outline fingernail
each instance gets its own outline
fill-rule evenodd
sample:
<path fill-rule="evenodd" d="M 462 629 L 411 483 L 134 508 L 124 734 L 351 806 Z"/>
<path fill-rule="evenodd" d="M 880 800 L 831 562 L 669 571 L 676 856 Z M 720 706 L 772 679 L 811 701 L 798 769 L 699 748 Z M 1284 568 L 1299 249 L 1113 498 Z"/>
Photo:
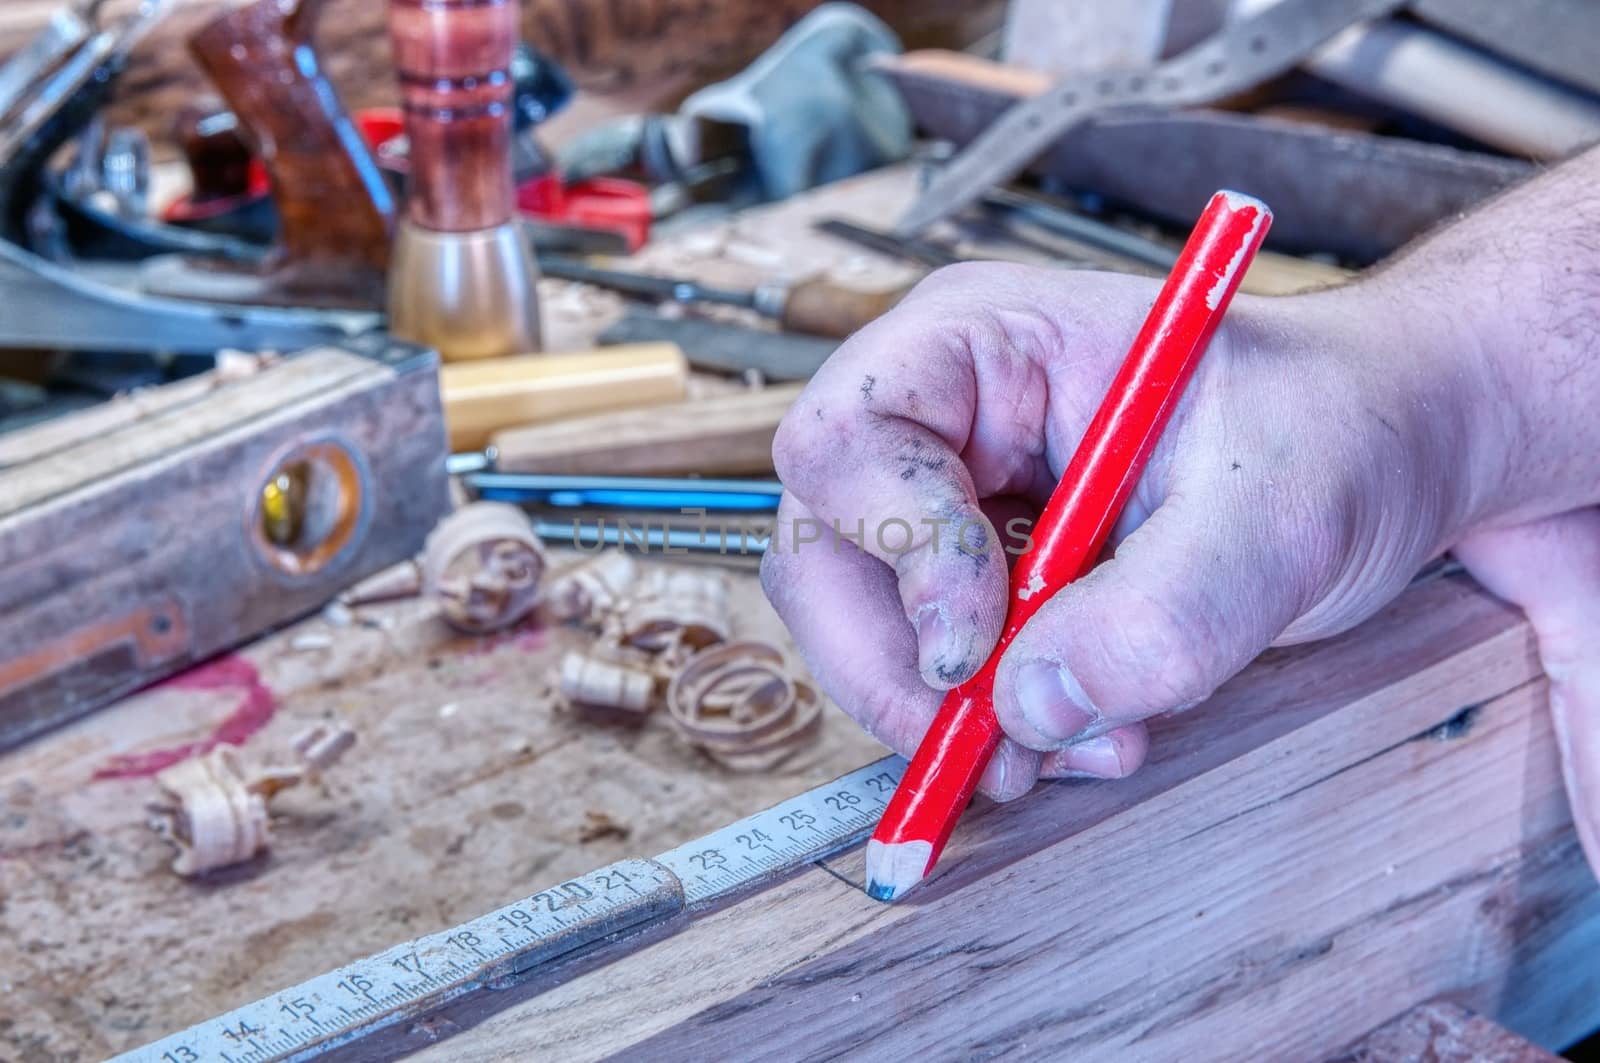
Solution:
<path fill-rule="evenodd" d="M 951 630 L 949 623 L 939 612 L 936 607 L 930 605 L 922 608 L 918 614 L 916 624 L 918 639 L 919 658 L 925 668 L 930 664 L 937 661 L 944 652 L 950 638 Z"/>
<path fill-rule="evenodd" d="M 929 681 L 951 686 L 965 678 L 970 663 L 965 660 L 964 647 L 956 645 L 951 624 L 936 606 L 927 605 L 918 613 L 916 625 L 918 636 L 919 668 Z"/>
<path fill-rule="evenodd" d="M 1096 778 L 1113 779 L 1124 777 L 1127 773 L 1118 744 L 1111 736 L 1102 736 L 1077 743 L 1052 754 L 1052 769 Z"/>
<path fill-rule="evenodd" d="M 1049 661 L 1035 661 L 1022 666 L 1018 671 L 1014 687 L 1019 708 L 1026 722 L 1046 741 L 1057 743 L 1068 742 L 1097 722 L 1097 714 L 1090 708 L 1079 684 L 1065 669 Z"/>
<path fill-rule="evenodd" d="M 994 794 L 1003 792 L 1008 770 L 1005 756 L 997 755 L 990 762 L 980 779 L 979 788 L 986 793 Z"/>

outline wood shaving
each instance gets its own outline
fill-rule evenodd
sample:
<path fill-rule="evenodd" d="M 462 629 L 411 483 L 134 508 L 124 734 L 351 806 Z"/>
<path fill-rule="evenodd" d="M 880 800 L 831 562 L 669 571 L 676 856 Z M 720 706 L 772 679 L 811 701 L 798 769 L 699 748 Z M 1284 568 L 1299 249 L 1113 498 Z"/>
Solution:
<path fill-rule="evenodd" d="M 682 570 L 652 569 L 639 585 L 623 612 L 620 625 L 623 640 L 629 645 L 657 653 L 683 644 L 698 649 L 726 640 L 729 636 L 728 586 L 722 573 L 710 570 Z"/>
<path fill-rule="evenodd" d="M 616 609 L 636 579 L 638 567 L 633 558 L 619 549 L 605 552 L 562 573 L 551 581 L 546 596 L 546 607 L 553 617 L 561 621 L 574 622 L 597 629 L 601 627 L 607 614 Z"/>
<path fill-rule="evenodd" d="M 423 556 L 423 579 L 425 591 L 439 602 L 443 617 L 454 627 L 475 635 L 506 629 L 529 614 L 537 604 L 541 578 L 545 568 L 545 554 L 524 512 L 511 505 L 478 501 L 460 509 L 439 523 L 428 537 Z"/>
<path fill-rule="evenodd" d="M 607 660 L 600 656 L 570 650 L 563 658 L 560 665 L 559 689 L 564 697 L 575 706 L 617 710 L 642 719 L 652 708 L 656 693 L 657 681 L 651 673 L 614 660 Z"/>
<path fill-rule="evenodd" d="M 818 735 L 821 716 L 821 702 L 812 686 L 795 678 L 781 649 L 760 641 L 727 642 L 699 651 L 685 663 L 669 684 L 666 701 L 670 720 L 685 739 L 730 769 L 741 771 L 763 771 L 776 766 Z"/>
<path fill-rule="evenodd" d="M 178 848 L 171 868 L 185 878 L 243 862 L 267 848 L 270 842 L 268 802 L 278 792 L 317 778 L 354 744 L 353 731 L 318 726 L 301 733 L 290 743 L 298 763 L 288 767 L 265 767 L 252 773 L 246 770 L 235 747 L 225 745 L 162 770 L 154 779 L 170 802 L 156 806 L 152 826 Z"/>

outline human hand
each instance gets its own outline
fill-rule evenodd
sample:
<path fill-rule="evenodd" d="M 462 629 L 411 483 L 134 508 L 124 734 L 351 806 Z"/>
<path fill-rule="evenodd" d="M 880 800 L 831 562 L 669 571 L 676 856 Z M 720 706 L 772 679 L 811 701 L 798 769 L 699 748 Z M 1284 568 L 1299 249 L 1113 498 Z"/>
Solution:
<path fill-rule="evenodd" d="M 1600 875 L 1600 653 L 1595 649 L 1600 638 L 1600 509 L 1589 507 L 1520 524 L 1475 532 L 1453 549 L 1456 556 L 1488 590 L 1524 609 L 1537 637 L 1541 662 L 1549 682 L 1549 704 L 1577 834 L 1591 867 Z"/>
<path fill-rule="evenodd" d="M 1286 299 L 1239 299 L 1213 341 L 1114 533 L 1115 555 L 1049 601 L 1009 646 L 996 678 L 995 707 L 1006 736 L 980 786 L 998 800 L 1020 796 L 1041 776 L 1121 776 L 1137 768 L 1146 751 L 1144 718 L 1196 705 L 1268 645 L 1326 638 L 1373 613 L 1478 516 L 1485 442 L 1468 429 L 1487 384 L 1448 320 L 1427 321 L 1358 284 L 1345 289 Z M 1007 598 L 1006 550 L 1022 544 L 1014 518 L 1037 514 L 1070 456 L 1155 296 L 1156 282 L 1130 277 L 975 263 L 938 271 L 884 317 L 849 340 L 819 372 L 780 428 L 773 455 L 786 491 L 762 573 L 764 586 L 821 685 L 872 734 L 904 756 L 914 752 L 947 689 L 973 674 L 996 643 Z"/>

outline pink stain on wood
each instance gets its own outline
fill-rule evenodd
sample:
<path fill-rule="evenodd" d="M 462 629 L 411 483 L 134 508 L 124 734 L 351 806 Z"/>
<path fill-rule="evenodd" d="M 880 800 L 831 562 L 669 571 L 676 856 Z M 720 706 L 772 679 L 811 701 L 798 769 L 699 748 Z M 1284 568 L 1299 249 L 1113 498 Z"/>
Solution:
<path fill-rule="evenodd" d="M 545 628 L 535 620 L 518 627 L 491 635 L 479 637 L 476 641 L 463 651 L 464 655 L 474 657 L 493 653 L 508 646 L 524 652 L 532 652 L 543 648 L 547 641 L 547 633 Z"/>
<path fill-rule="evenodd" d="M 152 776 L 170 766 L 190 757 L 202 754 L 221 744 L 240 745 L 269 722 L 278 706 L 274 694 L 263 682 L 255 665 L 238 655 L 227 655 L 175 676 L 157 686 L 188 690 L 241 691 L 244 696 L 238 705 L 220 721 L 206 739 L 148 752 L 113 756 L 95 771 L 93 779 L 132 778 Z"/>

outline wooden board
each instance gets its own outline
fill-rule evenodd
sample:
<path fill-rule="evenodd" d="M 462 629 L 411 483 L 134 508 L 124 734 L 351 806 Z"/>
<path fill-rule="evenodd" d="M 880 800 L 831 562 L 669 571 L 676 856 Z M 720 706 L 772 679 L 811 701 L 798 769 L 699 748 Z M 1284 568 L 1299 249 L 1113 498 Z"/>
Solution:
<path fill-rule="evenodd" d="M 771 473 L 771 446 L 778 425 L 803 387 L 794 383 L 652 407 L 647 413 L 606 413 L 504 431 L 494 437 L 498 469 L 508 472 L 666 476 Z"/>
<path fill-rule="evenodd" d="M 1358 631 L 1323 644 L 1268 654 L 1201 708 L 1154 729 L 1151 764 L 1126 784 L 1058 784 L 964 822 L 938 875 L 908 903 L 888 908 L 863 896 L 860 852 L 849 854 L 691 924 L 686 930 L 504 1012 L 418 1058 L 700 1059 L 738 1045 L 749 1058 L 831 1057 L 867 1046 L 886 1059 L 925 1055 L 1161 1059 L 1318 1058 L 1338 1050 L 1412 1003 L 1448 992 L 1541 1044 L 1562 1044 L 1600 1024 L 1600 968 L 1578 960 L 1600 946 L 1600 898 L 1572 833 L 1528 628 L 1516 614 L 1454 577 L 1414 589 Z"/>

